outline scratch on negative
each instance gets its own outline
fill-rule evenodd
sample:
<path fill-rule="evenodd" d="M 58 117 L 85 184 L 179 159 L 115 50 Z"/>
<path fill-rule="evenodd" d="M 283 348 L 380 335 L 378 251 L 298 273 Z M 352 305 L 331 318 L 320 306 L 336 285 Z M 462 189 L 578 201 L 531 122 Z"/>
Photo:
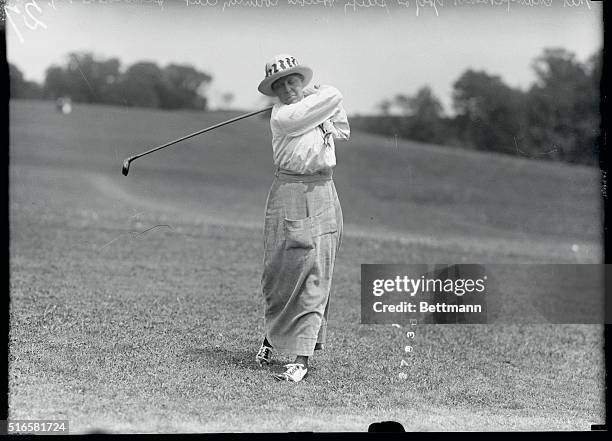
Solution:
<path fill-rule="evenodd" d="M 145 230 L 140 232 L 136 231 L 132 231 L 128 232 L 136 236 L 139 236 L 153 229 L 160 227 L 167 227 L 173 230 L 173 229 L 170 225 L 164 224 L 160 224 L 162 225 L 156 225 Z M 97 251 L 100 251 L 110 245 L 117 240 L 129 233 L 124 233 L 116 237 L 98 249 Z"/>
<path fill-rule="evenodd" d="M 97 250 L 98 251 L 100 251 L 114 242 L 127 233 L 123 233 L 125 234 L 122 234 L 113 239 L 109 242 L 104 245 Z"/>
<path fill-rule="evenodd" d="M 147 229 L 143 231 L 138 233 L 137 236 L 138 236 L 147 232 L 155 228 L 160 227 L 167 227 L 173 230 L 173 229 L 170 225 L 164 224 L 159 224 L 161 225 L 156 225 Z M 133 232 L 131 233 L 135 233 L 137 232 Z"/>
<path fill-rule="evenodd" d="M 85 75 L 80 66 L 80 64 L 76 56 L 72 55 L 72 56 L 76 62 L 77 66 L 77 67 L 79 71 L 83 77 L 87 85 L 91 91 L 94 95 L 97 95 Z"/>
<path fill-rule="evenodd" d="M 133 218 L 139 216 L 141 214 L 147 213 L 145 212 L 147 211 L 143 211 L 139 212 L 130 217 L 131 218 Z"/>
<path fill-rule="evenodd" d="M 545 155 L 556 152 L 557 150 L 556 146 L 553 145 L 553 149 L 550 150 L 545 152 L 540 152 L 539 154 L 535 155 L 530 155 L 523 151 L 518 147 L 518 145 L 516 137 L 512 137 L 514 138 L 515 147 L 518 153 L 523 155 L 524 156 L 529 158 L 533 158 Z"/>

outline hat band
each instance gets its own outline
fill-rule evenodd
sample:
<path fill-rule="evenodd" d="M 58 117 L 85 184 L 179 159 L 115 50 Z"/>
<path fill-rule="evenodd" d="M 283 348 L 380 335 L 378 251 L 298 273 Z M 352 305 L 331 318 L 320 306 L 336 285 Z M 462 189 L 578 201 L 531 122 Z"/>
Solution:
<path fill-rule="evenodd" d="M 297 60 L 293 57 L 288 57 L 284 59 L 279 59 L 274 63 L 267 66 L 266 71 L 266 78 L 272 75 L 287 69 L 292 68 L 298 66 Z"/>

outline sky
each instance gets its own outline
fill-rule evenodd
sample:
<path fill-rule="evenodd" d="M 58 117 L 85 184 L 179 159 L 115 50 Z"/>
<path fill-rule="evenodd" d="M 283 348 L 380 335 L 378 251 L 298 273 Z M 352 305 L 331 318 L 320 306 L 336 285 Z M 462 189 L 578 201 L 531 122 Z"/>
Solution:
<path fill-rule="evenodd" d="M 101 58 L 119 57 L 123 67 L 138 61 L 153 61 L 163 66 L 169 63 L 190 64 L 214 77 L 207 94 L 213 109 L 221 100 L 221 94 L 234 93 L 232 107 L 244 110 L 258 109 L 267 103 L 256 87 L 264 76 L 264 64 L 276 54 L 287 53 L 314 70 L 313 82 L 336 86 L 344 95 L 344 106 L 349 114 L 373 114 L 382 100 L 400 94 L 411 95 L 428 84 L 448 112 L 452 111 L 452 84 L 469 68 L 500 76 L 510 86 L 526 89 L 535 78 L 530 63 L 547 47 L 562 47 L 572 52 L 583 62 L 602 46 L 602 3 L 585 0 L 389 0 L 19 0 L 9 0 L 4 9 L 8 60 L 20 69 L 28 80 L 42 82 L 46 68 L 52 64 L 64 64 L 67 52 L 88 51 Z"/>

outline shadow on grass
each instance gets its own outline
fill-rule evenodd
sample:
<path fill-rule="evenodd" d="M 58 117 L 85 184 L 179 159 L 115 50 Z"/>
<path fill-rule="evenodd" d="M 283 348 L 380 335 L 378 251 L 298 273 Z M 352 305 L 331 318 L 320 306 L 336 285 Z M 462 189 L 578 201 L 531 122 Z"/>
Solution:
<path fill-rule="evenodd" d="M 255 360 L 256 349 L 239 349 L 210 346 L 208 347 L 193 348 L 184 351 L 185 356 L 195 362 L 203 361 L 207 364 L 216 365 L 220 367 L 232 367 L 254 371 L 268 370 L 272 373 L 279 373 L 285 370 L 284 365 L 293 361 L 292 359 L 274 354 L 269 367 L 260 367 Z M 309 368 L 309 374 L 315 373 L 317 368 L 311 365 Z"/>

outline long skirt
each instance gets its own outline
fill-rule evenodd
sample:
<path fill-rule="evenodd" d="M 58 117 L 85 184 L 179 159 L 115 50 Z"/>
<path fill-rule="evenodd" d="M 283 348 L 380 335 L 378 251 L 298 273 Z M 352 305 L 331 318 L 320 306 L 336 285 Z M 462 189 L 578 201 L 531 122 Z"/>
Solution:
<path fill-rule="evenodd" d="M 324 348 L 326 337 L 330 293 L 335 260 L 341 242 L 343 226 L 342 212 L 332 177 L 331 171 L 312 175 L 296 175 L 277 170 L 266 203 L 264 231 L 264 266 L 261 284 L 264 302 L 264 321 L 266 337 L 275 350 L 285 353 L 308 356 L 312 355 L 314 350 Z"/>

